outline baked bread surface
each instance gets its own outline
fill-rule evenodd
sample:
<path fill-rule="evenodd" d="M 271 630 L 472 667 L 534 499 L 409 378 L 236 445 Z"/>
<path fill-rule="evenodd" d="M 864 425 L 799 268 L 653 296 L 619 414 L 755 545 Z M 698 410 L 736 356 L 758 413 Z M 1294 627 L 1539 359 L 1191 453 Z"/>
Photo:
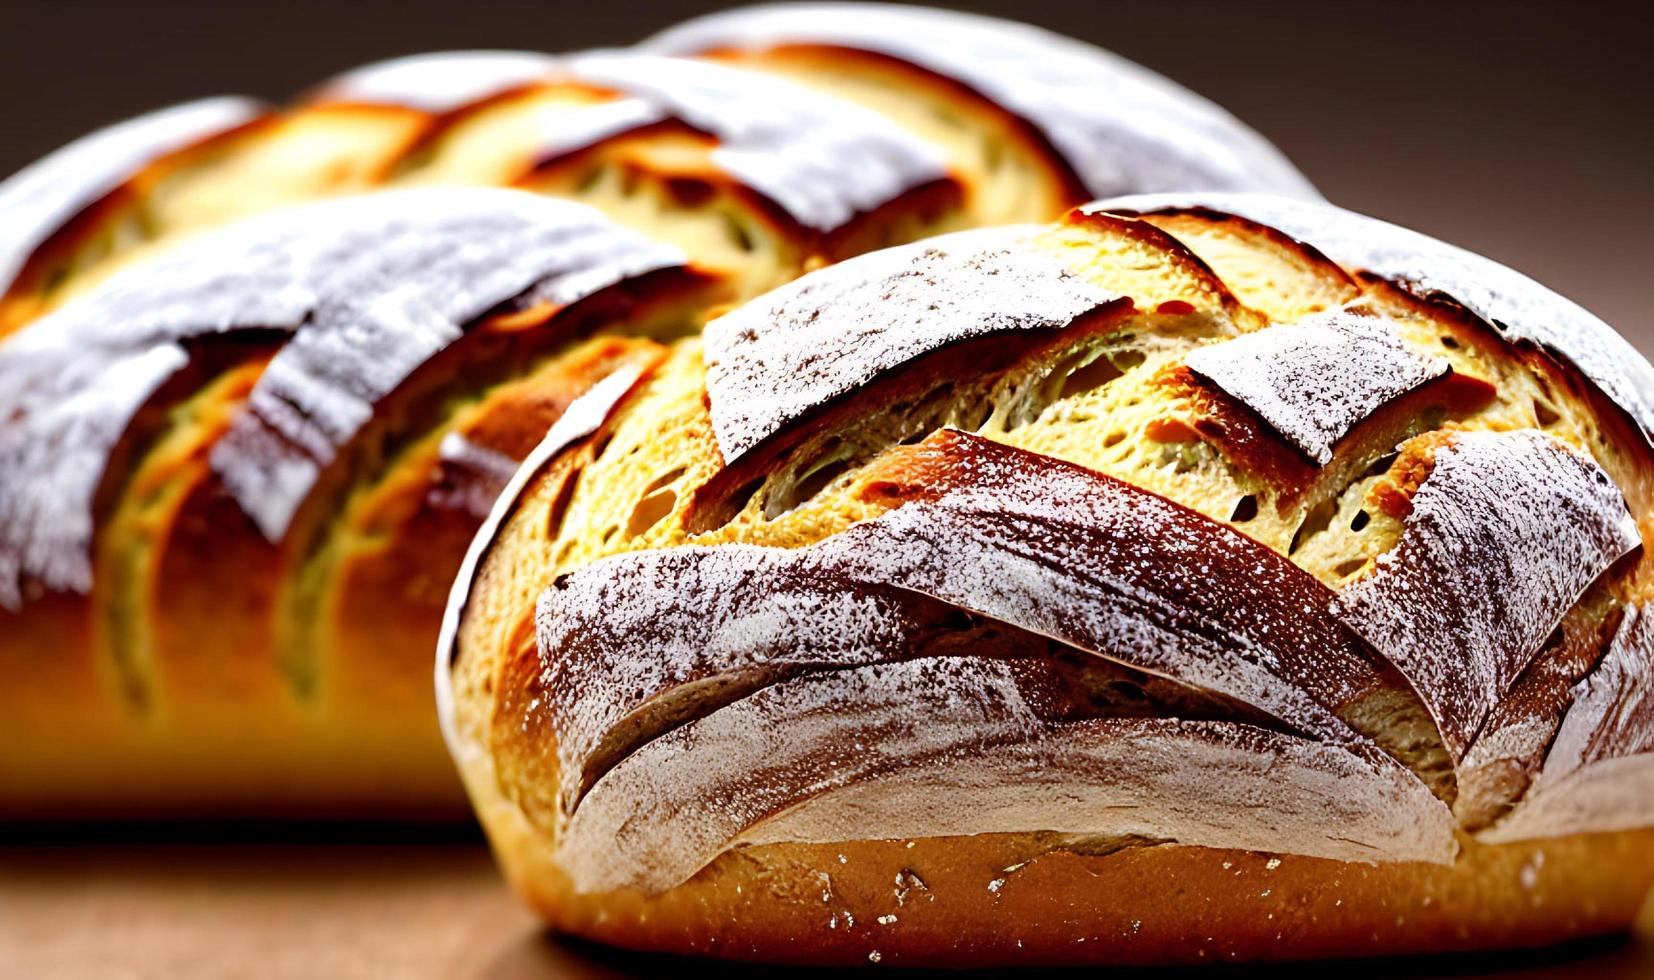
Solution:
<path fill-rule="evenodd" d="M 924 73 L 868 81 L 880 98 L 857 99 L 757 65 L 623 49 L 556 56 L 527 51 L 463 51 L 411 56 L 346 72 L 280 108 L 241 98 L 206 99 L 94 132 L 0 185 L 0 677 L 0 819 L 280 816 L 463 819 L 468 812 L 433 720 L 427 657 L 467 544 L 517 463 L 576 398 L 619 368 L 653 364 L 715 314 L 819 266 L 888 245 L 992 222 L 1049 220 L 1085 198 L 1068 158 L 1088 141 L 1048 147 L 990 98 Z M 1214 145 L 1203 107 L 1177 119 L 1188 140 L 1166 142 L 1177 159 L 1202 160 Z M 1090 135 L 1127 160 L 1144 153 L 1133 134 L 1162 122 L 1142 120 Z M 1285 163 L 1244 183 L 1314 193 Z M 1256 154 L 1259 138 L 1230 119 L 1216 139 Z M 1087 99 L 1132 86 L 1112 66 L 1093 80 Z M 1014 150 L 993 166 L 969 156 L 1003 135 Z M 1194 95 L 1157 81 L 1158 105 L 1196 104 Z M 1068 60 L 1114 66 L 1104 51 L 1069 45 Z M 1038 64 L 1025 58 L 995 68 L 1008 79 Z M 1152 189 L 1137 169 L 1122 188 Z"/>
<path fill-rule="evenodd" d="M 1544 943 L 1627 928 L 1654 882 L 1654 721 L 1646 710 L 1654 632 L 1647 619 L 1650 429 L 1635 396 L 1649 366 L 1598 320 L 1530 280 L 1450 246 L 1325 205 L 1218 193 L 1124 198 L 1078 209 L 1059 222 L 958 233 L 841 262 L 735 309 L 652 367 L 613 376 L 553 428 L 475 540 L 446 617 L 436 673 L 447 741 L 510 880 L 555 927 L 620 945 L 770 961 L 935 964 L 1174 962 L 1400 953 Z"/>

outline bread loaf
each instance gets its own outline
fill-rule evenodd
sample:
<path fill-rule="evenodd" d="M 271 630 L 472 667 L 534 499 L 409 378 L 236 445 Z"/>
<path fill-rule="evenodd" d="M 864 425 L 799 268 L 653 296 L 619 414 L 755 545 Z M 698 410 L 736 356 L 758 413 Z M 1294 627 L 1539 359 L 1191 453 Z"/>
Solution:
<path fill-rule="evenodd" d="M 839 262 L 732 310 L 656 362 L 617 373 L 572 406 L 494 506 L 455 586 L 437 653 L 438 699 L 448 743 L 509 879 L 554 928 L 636 948 L 813 964 L 958 965 L 1180 962 L 1390 954 L 1540 944 L 1627 928 L 1654 882 L 1654 715 L 1650 715 L 1651 457 L 1650 365 L 1602 322 L 1526 277 L 1443 243 L 1327 205 L 1264 195 L 1210 192 L 1116 198 L 1076 209 L 1058 222 L 960 232 Z"/>
<path fill-rule="evenodd" d="M 1218 143 L 1269 165 L 1236 173 L 1242 187 L 1314 192 L 1250 131 L 1168 82 L 1139 80 L 1097 49 L 1066 45 L 1066 61 L 1098 65 L 1083 98 L 1149 92 L 1163 114 L 1045 144 L 983 94 L 916 81 L 864 101 L 752 65 L 626 50 L 564 56 L 493 50 L 413 56 L 344 73 L 282 109 L 239 98 L 204 100 L 114 126 L 55 153 L 0 186 L 0 677 L 0 817 L 332 816 L 460 818 L 466 809 L 433 720 L 428 656 L 465 546 L 517 464 L 576 399 L 619 371 L 654 373 L 712 315 L 809 270 L 878 247 L 1000 220 L 1047 221 L 1086 197 L 1079 154 L 1137 161 L 1116 189 L 1153 190 L 1174 174 L 1198 175 Z M 1000 119 L 969 138 L 988 142 L 1015 131 L 1004 171 L 970 159 L 957 132 L 910 124 L 953 105 L 965 120 Z M 674 481 L 663 481 L 611 531 L 617 541 L 643 535 L 655 510 L 670 511 Z M 1027 58 L 994 68 L 1011 82 L 1039 65 Z"/>
<path fill-rule="evenodd" d="M 134 253 L 161 253 L 190 233 L 313 198 L 361 192 L 385 185 L 470 184 L 515 186 L 587 201 L 654 238 L 688 248 L 702 261 L 749 278 L 749 292 L 782 282 L 805 266 L 854 249 L 947 227 L 958 213 L 959 186 L 936 149 L 859 106 L 774 79 L 721 65 L 623 52 L 554 58 L 510 51 L 426 55 L 358 70 L 321 87 L 307 100 L 284 112 L 269 111 L 186 147 L 146 155 L 158 129 L 176 137 L 178 116 L 194 122 L 207 107 L 181 107 L 95 135 L 35 167 L 52 215 L 81 212 L 76 220 L 55 224 L 42 220 L 12 245 L 14 276 L 4 315 L 12 328 L 87 287 Z M 110 155 L 97 184 L 68 165 L 113 144 L 126 152 Z M 126 180 L 100 198 L 118 165 Z"/>
<path fill-rule="evenodd" d="M 1314 197 L 1311 186 L 1274 148 L 1212 103 L 1186 92 L 1159 75 L 1095 47 L 1030 25 L 897 3 L 767 3 L 706 15 L 668 29 L 643 43 L 645 49 L 673 55 L 699 55 L 791 77 L 875 108 L 947 149 L 956 172 L 967 174 L 971 208 L 986 223 L 1009 223 L 1094 198 L 1135 192 L 1188 189 L 1245 190 Z"/>

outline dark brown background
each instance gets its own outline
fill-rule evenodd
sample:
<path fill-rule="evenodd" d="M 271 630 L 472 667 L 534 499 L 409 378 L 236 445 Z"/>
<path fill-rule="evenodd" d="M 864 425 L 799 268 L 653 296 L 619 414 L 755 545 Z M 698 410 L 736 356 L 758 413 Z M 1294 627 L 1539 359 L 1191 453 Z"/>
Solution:
<path fill-rule="evenodd" d="M 1643 309 L 1644 267 L 1654 255 L 1654 231 L 1647 214 L 1654 200 L 1654 80 L 1647 47 L 1651 20 L 1641 5 L 1627 3 L 1255 2 L 1209 0 L 1064 3 L 1025 1 L 955 4 L 1030 20 L 1107 46 L 1214 98 L 1275 140 L 1337 202 L 1439 235 L 1512 264 L 1582 302 L 1654 353 L 1654 320 Z M 0 0 L 0 174 L 93 127 L 168 102 L 226 91 L 281 98 L 347 66 L 400 53 L 448 47 L 521 47 L 554 50 L 624 43 L 717 3 L 608 0 L 449 0 L 156 2 L 152 0 Z"/>

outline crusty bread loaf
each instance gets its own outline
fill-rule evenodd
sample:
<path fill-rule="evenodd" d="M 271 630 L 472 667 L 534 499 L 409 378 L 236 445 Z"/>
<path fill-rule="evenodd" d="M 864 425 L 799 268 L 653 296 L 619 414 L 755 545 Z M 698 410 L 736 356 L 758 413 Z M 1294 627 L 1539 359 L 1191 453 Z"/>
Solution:
<path fill-rule="evenodd" d="M 289 807 L 392 815 L 455 802 L 431 726 L 423 663 L 451 575 L 478 519 L 510 468 L 573 397 L 618 365 L 657 356 L 650 337 L 681 334 L 726 284 L 689 267 L 681 252 L 625 231 L 584 206 L 509 190 L 452 188 L 390 192 L 282 210 L 188 242 L 120 273 L 12 337 L 0 352 L 0 403 L 11 424 L 0 437 L 0 599 L 7 633 L 3 805 L 8 814 L 240 811 L 279 814 Z"/>
<path fill-rule="evenodd" d="M 628 366 L 576 401 L 497 502 L 456 583 L 437 655 L 438 696 L 448 742 L 508 877 L 554 927 L 621 945 L 768 961 L 940 965 L 1166 962 L 1400 953 L 1545 943 L 1626 928 L 1654 883 L 1654 564 L 1642 546 L 1654 523 L 1653 369 L 1604 323 L 1536 283 L 1476 255 L 1322 203 L 1217 192 L 1119 198 L 1078 209 L 1057 223 L 963 232 L 845 260 L 732 310 L 652 364 Z"/>
<path fill-rule="evenodd" d="M 768 3 L 710 14 L 677 25 L 644 42 L 643 49 L 676 55 L 700 55 L 785 75 L 876 109 L 947 149 L 955 171 L 967 175 L 968 206 L 983 224 L 1029 220 L 1093 198 L 1136 192 L 1188 189 L 1245 190 L 1313 197 L 1313 189 L 1276 149 L 1221 109 L 1142 67 L 1093 46 L 1026 24 L 894 3 Z"/>
<path fill-rule="evenodd" d="M 203 100 L 116 125 L 65 148 L 0 185 L 0 336 L 103 278 L 134 253 L 163 250 L 184 235 L 293 203 L 390 184 L 496 183 L 576 198 L 746 280 L 753 292 L 781 283 L 807 267 L 877 247 L 962 227 L 1052 218 L 1092 196 L 1187 187 L 1217 187 L 1314 196 L 1314 189 L 1272 146 L 1225 112 L 1179 86 L 1097 48 L 1018 24 L 916 7 L 865 4 L 752 8 L 728 25 L 754 38 L 791 23 L 800 37 L 862 24 L 831 47 L 787 47 L 783 58 L 756 46 L 751 58 L 692 60 L 655 53 L 687 54 L 720 38 L 724 21 L 694 22 L 640 50 L 554 56 L 522 51 L 461 51 L 412 56 L 356 69 L 319 86 L 286 111 L 232 98 Z"/>
<path fill-rule="evenodd" d="M 937 149 L 860 106 L 780 80 L 719 64 L 625 52 L 554 57 L 515 52 L 452 52 L 369 66 L 328 83 L 288 111 L 259 113 L 243 100 L 217 100 L 169 110 L 95 134 L 20 175 L 0 195 L 33 199 L 38 217 L 7 245 L 14 268 L 0 322 L 11 329 L 88 287 L 135 254 L 162 253 L 184 236 L 246 216 L 325 196 L 365 191 L 382 185 L 471 184 L 515 186 L 582 200 L 650 236 L 686 249 L 702 263 L 749 280 L 748 294 L 789 279 L 807 264 L 949 227 L 959 220 L 960 186 Z"/>
<path fill-rule="evenodd" d="M 1227 147 L 1274 163 L 1238 178 L 1245 187 L 1313 192 L 1253 134 L 1169 83 L 1133 81 L 1101 52 L 1084 48 L 1079 60 L 1109 66 L 1082 98 L 1151 90 L 1161 110 L 1189 104 L 1188 116 L 1146 118 L 1045 146 L 997 176 L 961 157 L 956 140 L 908 123 L 954 104 L 970 119 L 993 114 L 983 95 L 914 81 L 908 110 L 898 89 L 867 105 L 751 67 L 642 52 L 455 52 L 398 59 L 340 75 L 283 110 L 244 99 L 209 99 L 120 124 L 59 151 L 0 186 L 0 678 L 0 817 L 252 814 L 460 817 L 465 805 L 434 725 L 427 658 L 464 548 L 517 463 L 576 398 L 619 369 L 651 370 L 712 314 L 816 267 L 881 246 L 996 220 L 1049 220 L 1081 198 L 1079 153 L 1139 160 L 1121 188 L 1152 190 Z M 673 499 L 666 482 L 612 533 L 633 538 Z M 1009 79 L 1038 65 L 1026 59 L 994 69 Z"/>

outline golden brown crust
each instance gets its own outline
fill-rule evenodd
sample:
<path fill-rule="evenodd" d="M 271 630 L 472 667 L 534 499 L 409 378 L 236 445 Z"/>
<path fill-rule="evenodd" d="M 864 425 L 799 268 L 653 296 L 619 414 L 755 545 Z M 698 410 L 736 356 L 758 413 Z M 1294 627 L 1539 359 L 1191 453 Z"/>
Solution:
<path fill-rule="evenodd" d="M 329 378 L 326 354 L 307 363 L 282 341 L 302 324 L 235 322 L 259 337 L 193 336 L 165 353 L 192 363 L 151 400 L 105 461 L 88 534 L 97 556 L 88 598 L 40 591 L 24 572 L 21 613 L 0 610 L 0 670 L 16 681 L 0 694 L 0 813 L 236 813 L 455 814 L 456 796 L 430 724 L 425 655 L 465 544 L 509 467 L 578 393 L 619 364 L 652 363 L 661 350 L 641 338 L 576 347 L 593 328 L 668 338 L 694 331 L 708 310 L 860 252 L 971 224 L 1053 218 L 1083 197 L 1075 169 L 1039 127 L 954 78 L 874 53 L 812 48 L 797 53 L 875 75 L 890 87 L 889 112 L 724 64 L 623 52 L 556 57 L 481 51 L 368 67 L 273 112 L 247 105 L 248 120 L 178 149 L 145 149 L 119 184 L 47 234 L 0 303 L 0 334 L 75 304 L 134 262 L 164 259 L 229 223 L 317 199 L 415 183 L 503 184 L 582 199 L 653 240 L 679 245 L 700 277 L 686 292 L 641 288 L 624 301 L 567 310 L 529 298 L 497 317 L 467 315 L 468 335 L 352 408 L 359 417 L 328 433 L 305 393 L 349 403 L 381 363 Z M 611 534 L 642 540 L 697 478 L 669 467 L 640 478 L 652 495 L 618 517 Z M 250 517 L 248 489 L 277 487 L 308 466 L 308 493 Z M 981 166 L 955 167 L 935 138 L 943 129 L 973 145 Z M 1146 250 L 1178 248 L 1148 226 L 1120 226 Z M 284 439 L 289 453 L 265 469 L 257 451 Z M 231 474 L 218 464 L 228 443 L 247 465 Z M 326 295 L 328 305 L 368 304 L 375 295 Z M 1179 271 L 1216 289 L 1189 254 Z"/>
<path fill-rule="evenodd" d="M 1654 884 L 1654 832 L 1644 830 L 1496 846 L 1471 845 L 1454 865 L 1349 863 L 1172 845 L 1126 848 L 1096 857 L 1025 839 L 984 837 L 807 845 L 778 843 L 726 854 L 689 883 L 660 896 L 571 894 L 554 869 L 521 853 L 508 837 L 492 836 L 519 892 L 555 928 L 624 947 L 798 965 L 1004 967 L 1023 965 L 1161 965 L 1402 955 L 1545 945 L 1628 930 Z"/>
<path fill-rule="evenodd" d="M 1004 967 L 1039 965 L 1159 965 L 1378 956 L 1540 946 L 1627 930 L 1654 890 L 1654 829 L 1587 835 L 1491 846 L 1468 841 L 1455 864 L 1355 863 L 1168 844 L 1147 847 L 1108 841 L 1066 844 L 1036 835 L 765 844 L 727 852 L 686 883 L 664 893 L 579 893 L 517 805 L 499 796 L 485 759 L 461 766 L 474 802 L 511 885 L 556 930 L 634 949 L 797 965 Z"/>
<path fill-rule="evenodd" d="M 228 491 L 212 459 L 282 345 L 261 329 L 192 346 L 190 364 L 151 398 L 108 459 L 94 517 L 98 527 L 92 595 L 31 594 L 6 636 L 1 662 L 26 674 L 0 693 L 6 731 L 0 816 L 37 819 L 118 816 L 326 816 L 455 820 L 465 813 L 434 722 L 427 664 L 450 580 L 482 516 L 472 498 L 497 494 L 496 471 L 471 472 L 441 457 L 443 435 L 465 440 L 495 466 L 510 467 L 575 397 L 624 363 L 657 358 L 660 345 L 638 337 L 584 337 L 620 326 L 635 332 L 679 330 L 724 296 L 722 282 L 675 266 L 629 277 L 573 303 L 516 302 L 474 324 L 377 403 L 361 437 L 342 446 L 285 537 L 272 541 Z"/>
<path fill-rule="evenodd" d="M 848 102 L 802 88 L 797 94 L 811 105 L 790 105 L 781 93 L 771 94 L 754 73 L 639 54 L 595 54 L 562 59 L 501 52 L 515 67 L 491 87 L 445 76 L 441 65 L 382 98 L 334 82 L 311 99 L 142 162 L 136 173 L 50 231 L 0 298 L 0 337 L 47 312 L 138 255 L 161 251 L 188 235 L 261 212 L 321 197 L 413 184 L 450 183 L 520 186 L 590 202 L 655 237 L 688 247 L 699 263 L 757 274 L 745 291 L 748 296 L 801 273 L 808 265 L 946 229 L 960 221 L 964 188 L 923 140 Z M 709 98 L 698 86 L 750 92 L 761 126 L 744 100 Z M 1072 202 L 1065 200 L 1012 215 L 1047 219 Z M 846 180 L 872 166 L 876 191 Z M 738 240 L 734 250 L 720 242 L 726 212 Z M 775 125 L 791 107 L 802 121 L 789 130 Z M 530 58 L 544 63 L 535 78 L 520 63 Z"/>
<path fill-rule="evenodd" d="M 1277 230 L 1241 217 L 1205 209 L 1173 209 L 1140 216 L 1144 220 L 1198 250 L 1243 302 L 1262 310 L 1276 320 L 1289 321 L 1352 301 L 1362 294 L 1355 278 L 1310 245 L 1293 239 Z M 1300 284 L 1295 292 L 1283 287 L 1294 281 Z"/>
<path fill-rule="evenodd" d="M 771 962 L 936 965 L 1187 963 L 1433 952 L 1552 942 L 1626 929 L 1654 883 L 1653 831 L 1617 828 L 1492 845 L 1469 835 L 1522 803 L 1522 784 L 1495 782 L 1469 706 L 1434 674 L 1438 653 L 1361 644 L 1391 680 L 1338 715 L 1379 742 L 1422 796 L 1420 827 L 1460 799 L 1456 857 L 1327 860 L 1286 835 L 1260 853 L 1176 833 L 1058 836 L 1035 804 L 1013 812 L 1026 821 L 968 836 L 923 836 L 926 814 L 887 797 L 917 787 L 956 787 L 955 800 L 1014 800 L 1014 768 L 924 762 L 943 777 L 904 783 L 901 769 L 856 768 L 887 746 L 842 746 L 831 766 L 779 739 L 796 723 L 798 746 L 839 729 L 807 713 L 764 712 L 807 687 L 852 699 L 857 667 L 909 656 L 896 641 L 797 666 L 765 630 L 810 631 L 809 600 L 789 579 L 703 578 L 697 562 L 721 548 L 783 545 L 729 553 L 728 569 L 800 561 L 886 533 L 905 545 L 862 559 L 866 575 L 836 592 L 858 611 L 821 619 L 823 652 L 860 641 L 868 582 L 954 603 L 962 624 L 1000 623 L 1131 663 L 1146 632 L 1113 624 L 1121 649 L 1081 642 L 1044 613 L 1048 596 L 1111 566 L 1102 558 L 1071 568 L 1068 550 L 1087 534 L 1055 516 L 1085 495 L 1054 471 L 1035 481 L 1052 499 L 1026 511 L 1018 480 L 981 487 L 964 477 L 1014 447 L 1093 468 L 1188 506 L 1151 544 L 1131 536 L 1117 511 L 1097 521 L 1143 560 L 1163 546 L 1213 575 L 1214 588 L 1177 608 L 1196 607 L 1270 562 L 1225 564 L 1214 545 L 1179 544 L 1190 527 L 1226 521 L 1321 580 L 1337 617 L 1389 560 L 1416 569 L 1417 608 L 1460 609 L 1434 648 L 1484 647 L 1471 667 L 1509 699 L 1498 725 L 1557 724 L 1578 693 L 1560 693 L 1601 657 L 1603 634 L 1647 579 L 1631 516 L 1647 521 L 1650 454 L 1638 430 L 1569 364 L 1494 330 L 1447 297 L 1420 299 L 1388 280 L 1349 273 L 1269 228 L 1202 214 L 1150 221 L 1074 219 L 1011 248 L 1043 249 L 1116 300 L 1041 327 L 929 334 L 922 301 L 846 265 L 719 321 L 708 330 L 710 372 L 682 352 L 617 415 L 621 429 L 689 418 L 701 432 L 724 412 L 723 451 L 699 441 L 672 442 L 597 487 L 632 487 L 660 468 L 691 474 L 663 526 L 634 541 L 596 537 L 577 514 L 545 542 L 508 528 L 487 560 L 511 565 L 516 599 L 478 579 L 488 616 L 459 645 L 454 746 L 472 799 L 513 883 L 554 927 L 621 946 Z M 1189 354 L 1332 312 L 1374 322 L 1430 371 L 1376 392 L 1342 428 L 1330 423 L 1322 461 L 1263 417 L 1254 374 L 1232 391 L 1187 368 Z M 1564 637 L 1561 681 L 1521 671 L 1550 620 L 1455 634 L 1487 611 L 1461 588 L 1472 567 L 1444 575 L 1415 559 L 1421 513 L 1479 534 L 1478 513 L 1502 501 L 1461 478 L 1470 452 L 1520 500 L 1567 476 L 1582 513 L 1559 530 L 1523 513 L 1487 534 L 1537 543 L 1517 555 L 1483 544 L 1472 559 L 1513 569 L 1574 549 L 1544 545 L 1551 532 L 1590 534 L 1555 609 Z M 666 681 L 658 718 L 639 708 L 594 742 L 580 678 L 627 699 Z M 713 756 L 747 724 L 777 769 L 716 770 Z M 573 794 L 558 761 L 563 745 L 598 745 Z M 980 516 L 1026 534 L 973 550 Z M 793 361 L 795 344 L 811 396 L 772 392 Z M 605 642 L 640 667 L 630 686 L 614 680 Z M 985 663 L 1002 656 L 987 638 L 948 653 Z M 882 841 L 875 814 L 895 814 L 914 837 Z M 523 595 L 542 584 L 538 652 Z M 962 290 L 966 275 L 941 267 L 913 274 Z M 969 670 L 959 672 L 958 717 L 975 710 Z M 664 582 L 693 579 L 701 592 L 668 600 Z M 1536 567 L 1503 592 L 1528 593 L 1549 569 Z M 813 566 L 812 588 L 833 592 L 834 572 Z M 1383 623 L 1395 610 L 1380 599 L 1362 623 Z M 1089 799 L 1077 778 L 1065 800 L 1071 812 Z M 646 853 L 647 826 L 676 828 Z M 1240 492 L 1259 495 L 1251 511 L 1224 505 Z M 702 675 L 703 658 L 733 665 L 727 675 Z M 1250 711 L 1269 700 L 1220 688 Z M 1535 772 L 1544 750 L 1506 758 Z M 1146 587 L 1124 590 L 1168 618 Z M 1283 757 L 1272 771 L 1285 787 L 1297 778 Z M 1254 611 L 1275 595 L 1222 601 Z M 1621 696 L 1619 680 L 1598 685 L 1603 703 Z M 1056 657 L 1025 640 L 1014 656 Z M 1443 497 L 1462 493 L 1462 512 L 1443 511 Z M 606 846 L 591 827 L 620 828 Z M 1320 746 L 1349 745 L 1325 728 Z M 1160 663 L 1159 675 L 1201 685 Z M 928 826 L 962 826 L 939 811 Z M 982 734 L 982 758 L 1001 744 Z"/>
<path fill-rule="evenodd" d="M 986 390 L 988 383 L 974 381 L 973 375 L 989 379 L 1023 361 L 1035 359 L 1047 350 L 1068 348 L 1089 334 L 1098 335 L 1116 329 L 1121 319 L 1132 311 L 1122 302 L 1103 307 L 1071 324 L 1054 336 L 1042 331 L 1015 335 L 995 335 L 950 345 L 905 365 L 903 370 L 875 380 L 838 401 L 822 407 L 719 470 L 713 478 L 696 487 L 685 523 L 692 531 L 705 532 L 724 526 L 749 502 L 754 483 L 800 456 L 809 456 L 808 444 L 829 441 L 835 434 L 854 430 L 870 407 L 925 403 L 939 390 L 954 398 L 968 397 L 965 385 Z"/>
<path fill-rule="evenodd" d="M 76 252 L 88 247 L 89 240 L 128 217 L 132 209 L 140 204 L 153 187 L 175 169 L 187 167 L 191 162 L 208 158 L 233 146 L 236 140 L 270 126 L 273 121 L 267 116 L 232 131 L 159 157 L 112 191 L 75 214 L 35 248 L 0 296 L 0 338 L 13 332 L 48 309 L 48 295 L 55 290 L 61 269 L 71 262 Z"/>
<path fill-rule="evenodd" d="M 1025 186 L 1019 190 L 1037 202 L 1031 213 L 1046 210 L 1052 217 L 1091 198 L 1078 175 L 1038 128 L 959 81 L 880 52 L 822 44 L 781 44 L 761 52 L 716 48 L 700 52 L 703 56 L 812 80 L 830 89 L 834 80 L 847 75 L 938 107 L 938 115 L 949 114 L 965 119 L 985 143 L 993 144 L 995 152 L 1015 161 L 1008 166 L 1023 178 Z M 994 205 L 984 201 L 977 206 L 987 209 Z M 972 196 L 983 193 L 972 187 Z"/>

